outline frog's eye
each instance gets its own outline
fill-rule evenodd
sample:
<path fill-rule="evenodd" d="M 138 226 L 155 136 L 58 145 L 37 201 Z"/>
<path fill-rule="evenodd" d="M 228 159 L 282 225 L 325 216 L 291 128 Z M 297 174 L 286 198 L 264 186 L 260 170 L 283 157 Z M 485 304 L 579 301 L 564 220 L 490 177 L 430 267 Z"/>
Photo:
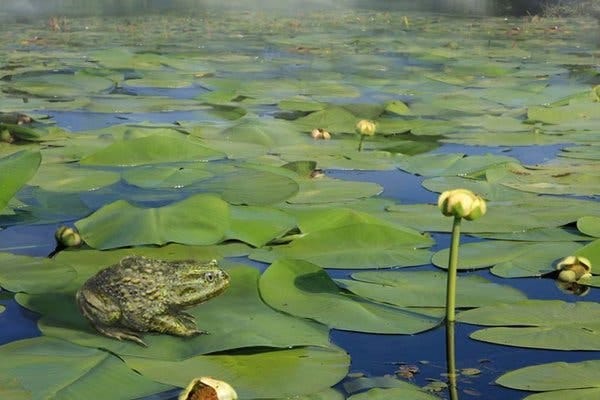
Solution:
<path fill-rule="evenodd" d="M 210 283 L 211 282 L 216 278 L 212 272 L 206 272 L 204 276 L 205 280 Z"/>

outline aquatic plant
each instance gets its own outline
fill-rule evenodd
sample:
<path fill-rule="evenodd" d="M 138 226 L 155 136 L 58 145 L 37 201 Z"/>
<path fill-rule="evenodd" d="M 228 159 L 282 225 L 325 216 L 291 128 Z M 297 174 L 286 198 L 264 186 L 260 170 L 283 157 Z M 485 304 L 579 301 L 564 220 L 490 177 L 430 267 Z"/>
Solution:
<path fill-rule="evenodd" d="M 358 152 L 362 151 L 363 143 L 365 137 L 370 136 L 374 136 L 376 128 L 376 124 L 372 121 L 363 119 L 356 123 L 356 132 L 360 135 L 360 139 L 358 147 Z"/>
<path fill-rule="evenodd" d="M 438 202 L 438 207 L 445 216 L 454 216 L 451 240 L 448 268 L 446 300 L 446 318 L 447 322 L 455 322 L 456 283 L 458 262 L 458 256 L 460 237 L 460 227 L 462 219 L 474 220 L 484 215 L 487 211 L 485 200 L 466 189 L 457 189 L 443 192 L 439 197 Z"/>

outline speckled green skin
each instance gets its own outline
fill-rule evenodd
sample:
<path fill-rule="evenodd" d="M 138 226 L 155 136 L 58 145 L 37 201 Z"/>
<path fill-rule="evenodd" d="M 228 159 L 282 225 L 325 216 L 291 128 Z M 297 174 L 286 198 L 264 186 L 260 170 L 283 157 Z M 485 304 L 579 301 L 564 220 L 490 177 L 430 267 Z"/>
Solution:
<path fill-rule="evenodd" d="M 182 311 L 183 308 L 201 303 L 223 292 L 229 285 L 229 275 L 220 268 L 215 260 L 205 264 L 200 264 L 192 260 L 176 261 L 166 261 L 137 256 L 130 256 L 123 259 L 118 263 L 102 270 L 85 282 L 76 295 L 77 303 L 81 312 L 101 334 L 121 340 L 130 340 L 145 346 L 138 333 L 151 331 L 181 336 L 190 336 L 204 332 L 197 328 L 193 316 Z"/>

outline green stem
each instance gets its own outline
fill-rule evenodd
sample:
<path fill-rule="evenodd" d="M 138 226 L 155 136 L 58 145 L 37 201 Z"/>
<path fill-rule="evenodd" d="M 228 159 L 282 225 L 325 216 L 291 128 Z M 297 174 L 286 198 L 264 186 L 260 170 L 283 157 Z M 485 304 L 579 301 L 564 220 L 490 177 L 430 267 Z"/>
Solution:
<path fill-rule="evenodd" d="M 460 230 L 461 218 L 456 216 L 454 218 L 452 232 L 447 278 L 446 309 L 446 318 L 447 322 L 455 322 L 456 286 L 458 261 L 458 257 L 460 237 Z"/>
<path fill-rule="evenodd" d="M 358 151 L 361 152 L 363 147 L 363 143 L 365 135 L 360 134 L 360 139 L 358 147 Z"/>

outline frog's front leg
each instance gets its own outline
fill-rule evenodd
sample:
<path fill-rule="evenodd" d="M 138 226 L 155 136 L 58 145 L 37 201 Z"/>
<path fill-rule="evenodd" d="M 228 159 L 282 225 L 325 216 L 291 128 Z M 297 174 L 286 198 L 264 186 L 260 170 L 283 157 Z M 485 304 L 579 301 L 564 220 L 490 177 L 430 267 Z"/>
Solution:
<path fill-rule="evenodd" d="M 155 316 L 152 320 L 150 330 L 173 335 L 188 337 L 207 332 L 198 329 L 195 323 L 195 319 L 192 315 L 182 312 L 175 314 L 163 314 Z"/>

